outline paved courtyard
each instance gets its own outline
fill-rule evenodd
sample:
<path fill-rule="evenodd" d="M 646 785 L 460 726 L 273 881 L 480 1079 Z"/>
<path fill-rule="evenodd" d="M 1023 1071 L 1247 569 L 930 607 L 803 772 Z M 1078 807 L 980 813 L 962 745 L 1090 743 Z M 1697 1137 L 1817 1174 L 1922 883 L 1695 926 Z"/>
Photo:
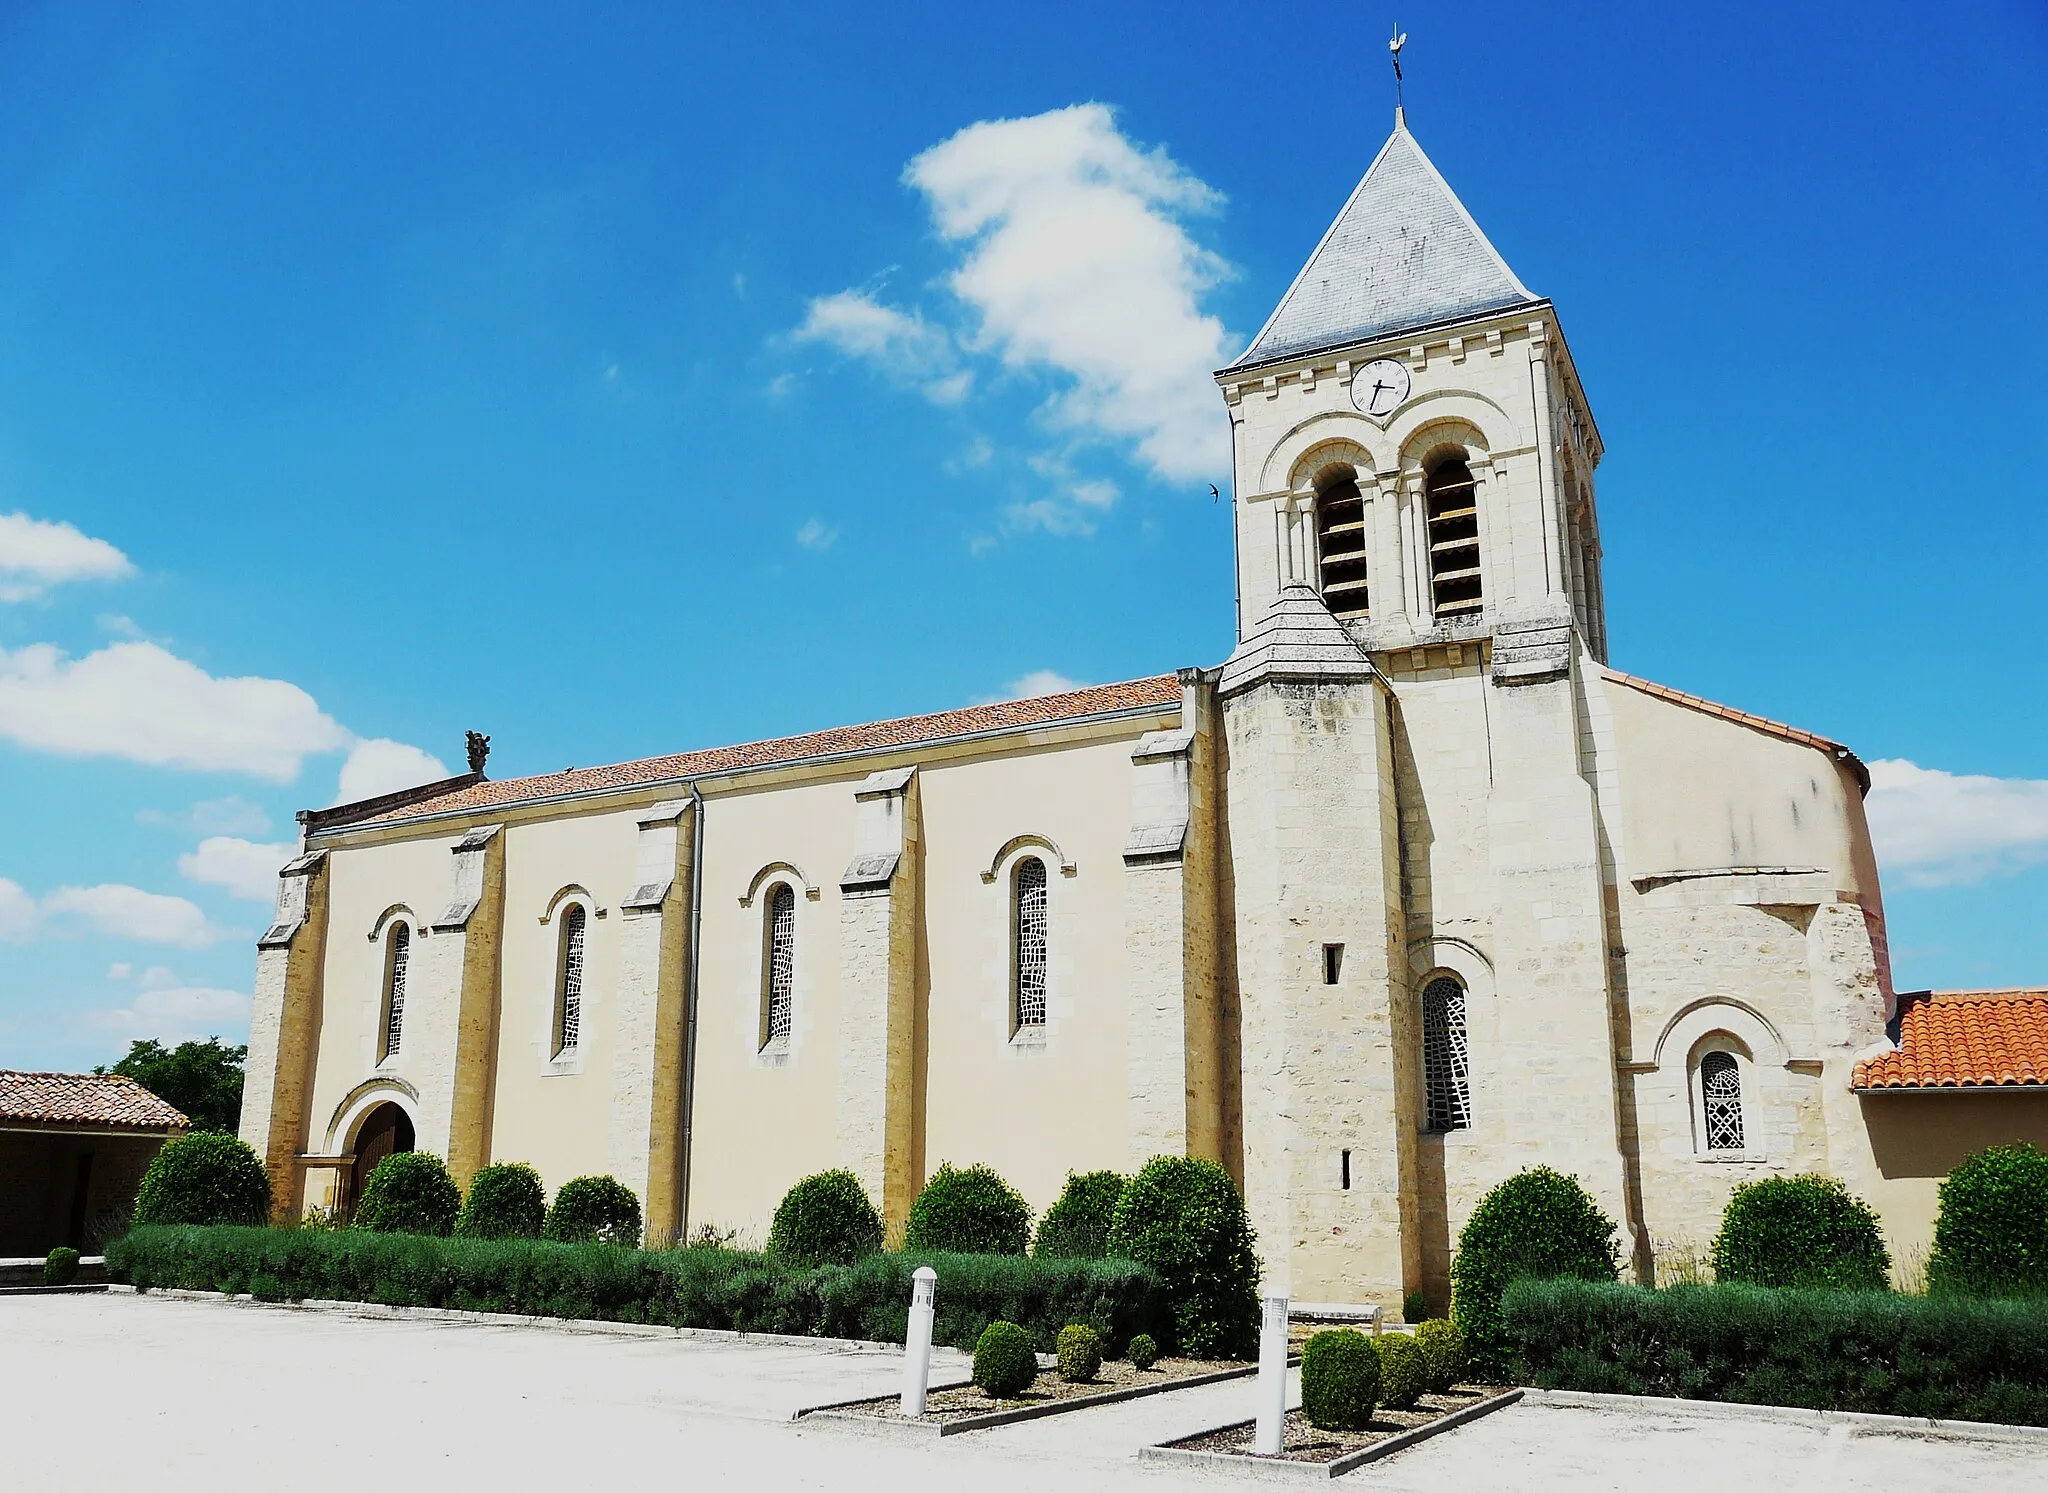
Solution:
<path fill-rule="evenodd" d="M 1250 1383 L 1221 1384 L 933 1442 L 821 1424 L 789 1425 L 794 1408 L 895 1390 L 900 1358 L 885 1352 L 696 1339 L 654 1339 L 392 1320 L 122 1295 L 0 1298 L 0 1486 L 13 1493 L 66 1489 L 185 1490 L 497 1487 L 558 1491 L 612 1485 L 769 1489 L 930 1488 L 1102 1490 L 1275 1485 L 1137 1462 L 1135 1447 L 1250 1415 Z M 1786 1424 L 1520 1405 L 1349 1475 L 1338 1485 L 1358 1490 L 1761 1490 L 1974 1490 L 2048 1486 L 2048 1446 L 1872 1434 L 1846 1425 Z"/>

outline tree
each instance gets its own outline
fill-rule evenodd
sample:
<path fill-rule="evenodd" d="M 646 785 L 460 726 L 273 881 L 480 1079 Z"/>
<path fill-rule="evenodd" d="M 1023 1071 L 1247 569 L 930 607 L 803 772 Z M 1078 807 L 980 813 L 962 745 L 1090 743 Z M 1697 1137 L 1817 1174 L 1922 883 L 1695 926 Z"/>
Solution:
<path fill-rule="evenodd" d="M 203 1041 L 186 1041 L 169 1050 L 153 1038 L 134 1041 L 127 1055 L 111 1067 L 95 1067 L 95 1074 L 112 1073 L 129 1077 L 188 1116 L 195 1131 L 235 1132 L 239 1127 L 247 1046 L 224 1046 L 215 1037 Z"/>

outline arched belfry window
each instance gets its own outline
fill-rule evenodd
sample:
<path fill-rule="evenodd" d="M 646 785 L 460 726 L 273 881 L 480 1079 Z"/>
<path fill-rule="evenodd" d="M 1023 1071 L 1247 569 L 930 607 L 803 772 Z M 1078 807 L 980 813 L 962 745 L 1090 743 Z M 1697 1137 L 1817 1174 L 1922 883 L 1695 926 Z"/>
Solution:
<path fill-rule="evenodd" d="M 1427 982 L 1422 993 L 1423 1061 L 1426 1107 L 1425 1126 L 1428 1131 L 1441 1132 L 1469 1128 L 1471 1120 L 1465 986 L 1455 977 L 1440 974 Z"/>
<path fill-rule="evenodd" d="M 764 1049 L 787 1046 L 791 1035 L 793 1000 L 795 892 L 787 882 L 777 884 L 769 894 L 764 913 L 764 955 L 762 1025 L 761 1042 Z"/>
<path fill-rule="evenodd" d="M 410 931 L 406 922 L 394 922 L 386 938 L 386 946 L 383 1001 L 384 1017 L 381 1034 L 380 1061 L 400 1052 L 402 1040 L 410 940 Z"/>
<path fill-rule="evenodd" d="M 1044 862 L 1034 856 L 1020 860 L 1013 875 L 1013 914 L 1012 921 L 1013 971 L 1012 985 L 1014 1026 L 1019 1030 L 1044 1027 L 1047 1014 L 1047 870 Z"/>
<path fill-rule="evenodd" d="M 581 903 L 571 902 L 563 910 L 560 923 L 556 1002 L 556 1055 L 575 1049 L 580 1039 L 581 1004 L 585 961 L 585 946 L 587 913 Z"/>
<path fill-rule="evenodd" d="M 1705 1149 L 1709 1152 L 1741 1152 L 1746 1150 L 1740 1065 L 1734 1056 L 1724 1051 L 1710 1051 L 1701 1056 L 1698 1071 L 1701 1099 L 1701 1112 Z"/>
<path fill-rule="evenodd" d="M 1368 617 L 1369 605 L 1365 504 L 1354 470 L 1342 465 L 1317 485 L 1316 519 L 1321 589 L 1327 608 L 1340 619 Z"/>
<path fill-rule="evenodd" d="M 1425 491 L 1433 612 L 1439 617 L 1479 611 L 1483 604 L 1475 478 L 1463 459 L 1451 459 L 1441 462 L 1426 478 Z"/>

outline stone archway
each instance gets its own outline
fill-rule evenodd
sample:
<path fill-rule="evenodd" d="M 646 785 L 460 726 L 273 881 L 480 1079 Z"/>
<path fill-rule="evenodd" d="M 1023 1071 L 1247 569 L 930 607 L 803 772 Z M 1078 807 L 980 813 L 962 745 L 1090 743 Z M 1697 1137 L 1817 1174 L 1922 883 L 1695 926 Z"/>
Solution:
<path fill-rule="evenodd" d="M 415 1143 L 414 1127 L 408 1114 L 395 1103 L 385 1102 L 370 1110 L 359 1126 L 354 1147 L 354 1160 L 350 1171 L 347 1207 L 351 1210 L 359 1199 L 376 1165 L 392 1153 L 413 1151 Z"/>

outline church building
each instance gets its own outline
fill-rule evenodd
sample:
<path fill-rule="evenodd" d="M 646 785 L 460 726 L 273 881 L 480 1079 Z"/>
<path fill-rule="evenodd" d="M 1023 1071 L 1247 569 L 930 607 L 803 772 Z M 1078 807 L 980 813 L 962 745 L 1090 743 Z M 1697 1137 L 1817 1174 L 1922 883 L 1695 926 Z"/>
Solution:
<path fill-rule="evenodd" d="M 461 777 L 307 814 L 259 955 L 242 1134 L 267 1161 L 282 1210 L 350 1206 L 376 1159 L 409 1146 L 443 1154 L 460 1182 L 491 1160 L 531 1161 L 549 1184 L 609 1172 L 639 1194 L 653 1243 L 713 1226 L 758 1239 L 793 1181 L 832 1166 L 857 1173 L 894 1230 L 937 1165 L 989 1163 L 1043 1211 L 1072 1170 L 1133 1169 L 1162 1152 L 1218 1159 L 1245 1190 L 1270 1288 L 1315 1302 L 1445 1302 L 1452 1241 L 1478 1199 L 1505 1176 L 1540 1162 L 1578 1176 L 1620 1226 L 1623 1254 L 1647 1280 L 1660 1253 L 1706 1246 L 1733 1185 L 1762 1176 L 1830 1172 L 1877 1207 L 1902 1262 L 1927 1246 L 1939 1177 L 1983 1144 L 2048 1136 L 2048 992 L 1895 995 L 1860 759 L 1846 746 L 1612 668 L 1594 479 L 1604 446 L 1553 304 L 1524 287 L 1400 121 L 1250 348 L 1215 376 L 1233 443 L 1238 642 L 1227 660 L 1115 685 L 527 779 Z"/>

